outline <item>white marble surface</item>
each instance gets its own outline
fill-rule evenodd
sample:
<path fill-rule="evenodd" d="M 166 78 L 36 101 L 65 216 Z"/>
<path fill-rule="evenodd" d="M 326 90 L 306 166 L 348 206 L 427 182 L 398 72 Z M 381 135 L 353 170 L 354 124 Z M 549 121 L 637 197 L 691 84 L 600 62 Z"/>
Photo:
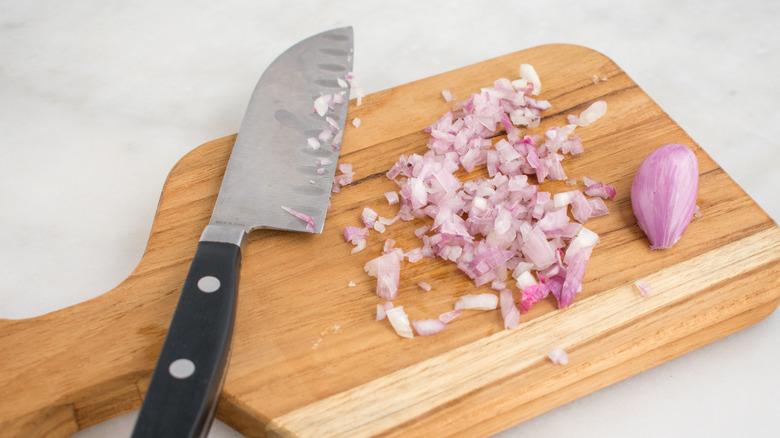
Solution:
<path fill-rule="evenodd" d="M 30 317 L 75 304 L 113 288 L 129 274 L 142 255 L 165 176 L 178 159 L 201 143 L 236 132 L 250 93 L 261 72 L 278 53 L 308 35 L 342 25 L 353 25 L 356 36 L 355 71 L 368 94 L 535 45 L 556 42 L 582 44 L 610 56 L 693 137 L 777 221 L 780 217 L 780 171 L 780 118 L 777 73 L 780 69 L 780 3 L 770 0 L 719 1 L 647 0 L 629 2 L 607 1 L 468 2 L 432 1 L 357 2 L 197 0 L 107 2 L 98 0 L 22 1 L 0 1 L 0 220 L 0 258 L 4 280 L 0 292 L 0 318 Z M 514 427 L 498 436 L 663 437 L 777 436 L 780 432 L 779 316 L 777 312 L 755 326 Z M 78 433 L 80 438 L 128 435 L 135 415 L 131 413 Z M 211 431 L 212 438 L 238 435 L 220 422 Z M 0 393 L 0 405 L 10 402 Z"/>

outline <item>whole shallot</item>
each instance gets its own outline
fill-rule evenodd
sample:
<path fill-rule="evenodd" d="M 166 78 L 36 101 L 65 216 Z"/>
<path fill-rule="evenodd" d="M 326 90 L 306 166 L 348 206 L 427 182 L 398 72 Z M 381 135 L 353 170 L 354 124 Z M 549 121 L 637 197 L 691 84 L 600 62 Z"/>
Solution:
<path fill-rule="evenodd" d="M 690 148 L 679 144 L 666 144 L 649 154 L 640 165 L 632 183 L 631 192 L 632 208 L 639 225 L 650 241 L 652 250 L 670 248 L 680 239 L 694 216 L 698 187 L 698 162 L 695 154 Z"/>

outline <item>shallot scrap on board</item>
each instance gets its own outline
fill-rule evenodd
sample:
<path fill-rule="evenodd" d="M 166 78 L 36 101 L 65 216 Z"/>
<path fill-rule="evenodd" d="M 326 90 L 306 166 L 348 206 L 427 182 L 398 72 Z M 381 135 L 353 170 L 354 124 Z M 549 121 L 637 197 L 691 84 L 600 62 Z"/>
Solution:
<path fill-rule="evenodd" d="M 652 287 L 650 283 L 646 281 L 642 280 L 635 281 L 635 285 L 640 292 L 643 297 L 647 298 L 651 295 L 652 291 Z"/>
<path fill-rule="evenodd" d="M 568 362 L 568 355 L 563 349 L 556 347 L 548 353 L 548 357 L 554 364 L 559 365 L 566 365 Z"/>
<path fill-rule="evenodd" d="M 382 232 L 396 221 L 426 220 L 426 224 L 414 230 L 421 246 L 407 250 L 395 247 L 395 241 L 386 241 L 382 254 L 365 264 L 366 272 L 377 279 L 377 295 L 387 302 L 397 299 L 402 265 L 422 259 L 440 258 L 452 262 L 479 287 L 487 284 L 498 293 L 465 293 L 453 298 L 453 310 L 433 318 L 427 314 L 410 322 L 401 305 L 389 310 L 383 305 L 377 306 L 377 319 L 384 319 L 385 313 L 398 334 L 404 337 L 437 334 L 455 317 L 464 312 L 500 309 L 505 328 L 518 329 L 520 315 L 529 311 L 532 305 L 552 295 L 561 309 L 569 306 L 581 290 L 587 262 L 600 237 L 584 226 L 589 220 L 610 213 L 605 201 L 612 201 L 617 194 L 613 186 L 584 176 L 570 178 L 561 164 L 565 156 L 583 153 L 585 149 L 575 130 L 583 129 L 606 114 L 607 102 L 596 101 L 576 115 L 569 115 L 567 124 L 537 132 L 544 111 L 552 107 L 548 101 L 540 99 L 541 79 L 531 64 L 521 64 L 517 80 L 499 79 L 463 101 L 455 102 L 448 90 L 441 91 L 444 100 L 452 103 L 451 109 L 424 130 L 430 134 L 425 154 L 402 154 L 386 175 L 397 184 L 398 190 L 385 193 L 388 204 L 399 206 L 393 219 L 382 218 L 368 205 L 361 215 L 362 227 L 345 227 L 344 238 L 355 246 L 353 252 L 364 249 L 370 231 Z M 540 189 L 544 181 L 567 181 L 570 191 L 554 194 Z M 460 174 L 480 171 L 479 176 L 461 179 Z M 576 188 L 578 178 L 584 182 L 584 188 Z M 421 288 L 428 290 L 429 284 L 422 281 Z"/>

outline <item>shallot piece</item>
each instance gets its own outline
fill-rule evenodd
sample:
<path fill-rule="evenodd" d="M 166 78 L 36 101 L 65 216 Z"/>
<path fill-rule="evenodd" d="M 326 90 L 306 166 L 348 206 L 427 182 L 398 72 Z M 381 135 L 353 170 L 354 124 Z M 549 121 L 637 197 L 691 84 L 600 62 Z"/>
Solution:
<path fill-rule="evenodd" d="M 559 348 L 555 348 L 548 353 L 548 357 L 554 364 L 559 365 L 566 365 L 568 362 L 568 355 L 563 349 Z"/>
<path fill-rule="evenodd" d="M 421 260 L 424 256 L 421 248 L 417 247 L 404 253 L 404 257 L 411 263 L 415 263 Z M 429 291 L 431 286 L 424 282 L 417 283 L 420 287 Z"/>
<path fill-rule="evenodd" d="M 417 285 L 422 289 L 427 292 L 429 292 L 432 288 L 430 284 L 426 282 L 418 282 Z"/>
<path fill-rule="evenodd" d="M 498 308 L 498 296 L 490 293 L 485 293 L 481 294 L 468 294 L 460 297 L 455 304 L 455 309 L 458 310 L 472 309 L 479 310 L 492 310 Z"/>
<path fill-rule="evenodd" d="M 584 177 L 583 180 L 586 185 L 585 194 L 592 197 L 599 197 L 603 199 L 613 199 L 616 195 L 616 190 L 614 186 L 608 185 L 603 184 L 605 183 L 598 182 L 587 177 Z"/>
<path fill-rule="evenodd" d="M 386 318 L 386 311 L 383 305 L 379 304 L 377 304 L 376 321 L 380 321 Z"/>
<path fill-rule="evenodd" d="M 500 306 L 505 328 L 514 330 L 518 328 L 519 326 L 520 313 L 514 302 L 513 294 L 511 290 L 505 289 L 498 293 L 499 295 Z"/>
<path fill-rule="evenodd" d="M 361 219 L 366 227 L 370 228 L 374 228 L 378 218 L 378 213 L 370 207 L 364 207 L 363 211 L 361 215 Z"/>
<path fill-rule="evenodd" d="M 340 188 L 347 185 L 352 183 L 354 178 L 355 173 L 352 169 L 352 165 L 345 163 L 343 164 L 339 164 L 338 167 L 341 173 L 341 174 L 334 177 L 333 191 L 336 192 L 340 191 Z"/>
<path fill-rule="evenodd" d="M 652 287 L 650 283 L 646 281 L 642 280 L 635 281 L 635 285 L 640 292 L 643 297 L 648 298 L 652 292 Z"/>
<path fill-rule="evenodd" d="M 377 304 L 377 312 L 376 321 L 379 321 L 385 319 L 388 310 L 392 309 L 394 306 L 392 302 L 388 301 L 383 304 Z"/>
<path fill-rule="evenodd" d="M 386 315 L 393 328 L 400 337 L 413 338 L 414 336 L 407 314 L 403 311 L 403 306 L 397 306 L 385 311 Z"/>
<path fill-rule="evenodd" d="M 316 139 L 312 137 L 308 137 L 310 138 L 307 138 L 307 143 L 309 147 L 313 150 L 319 150 L 321 146 L 320 142 Z"/>
<path fill-rule="evenodd" d="M 444 314 L 439 315 L 439 319 L 446 324 L 447 324 L 459 316 L 462 315 L 462 311 L 460 309 L 456 309 L 451 311 L 443 313 Z"/>
<path fill-rule="evenodd" d="M 601 117 L 606 113 L 607 105 L 605 101 L 599 101 L 595 102 L 580 114 L 579 117 L 571 115 L 567 117 L 569 123 L 582 127 L 587 126 Z"/>
<path fill-rule="evenodd" d="M 427 319 L 423 320 L 416 320 L 411 323 L 416 333 L 421 336 L 430 336 L 435 334 L 439 332 L 446 327 L 446 323 L 445 323 L 439 319 Z"/>
<path fill-rule="evenodd" d="M 326 95 L 320 95 L 314 102 L 314 111 L 321 116 L 325 115 L 329 108 L 329 101 L 330 96 Z"/>
<path fill-rule="evenodd" d="M 377 285 L 376 294 L 388 302 L 397 298 L 399 284 L 400 270 L 400 261 L 402 256 L 399 256 L 398 251 L 391 251 L 367 262 L 364 269 L 369 275 L 377 278 Z"/>
<path fill-rule="evenodd" d="M 541 283 L 524 287 L 521 298 L 519 302 L 519 313 L 527 313 L 533 304 L 547 297 L 551 290 L 547 284 Z"/>
<path fill-rule="evenodd" d="M 537 73 L 533 67 L 529 64 L 521 64 L 519 71 L 520 76 L 522 80 L 533 85 L 533 91 L 530 93 L 533 95 L 539 95 L 541 91 L 541 82 L 539 77 Z"/>
<path fill-rule="evenodd" d="M 399 197 L 398 192 L 394 191 L 389 191 L 384 193 L 385 196 L 388 201 L 388 205 L 394 205 L 399 203 Z"/>
<path fill-rule="evenodd" d="M 693 218 L 696 205 L 699 173 L 696 155 L 690 148 L 679 144 L 667 144 L 650 153 L 640 165 L 631 186 L 631 202 L 633 211 L 640 227 L 649 239 L 652 250 L 670 248 L 680 239 Z"/>
<path fill-rule="evenodd" d="M 351 252 L 353 254 L 362 250 L 366 247 L 368 234 L 368 227 L 361 228 L 349 226 L 346 226 L 343 231 L 343 235 L 345 240 L 355 245 Z"/>
<path fill-rule="evenodd" d="M 286 206 L 282 206 L 281 208 L 292 215 L 305 222 L 306 222 L 306 231 L 311 232 L 315 232 L 315 225 L 312 217 L 306 215 Z"/>

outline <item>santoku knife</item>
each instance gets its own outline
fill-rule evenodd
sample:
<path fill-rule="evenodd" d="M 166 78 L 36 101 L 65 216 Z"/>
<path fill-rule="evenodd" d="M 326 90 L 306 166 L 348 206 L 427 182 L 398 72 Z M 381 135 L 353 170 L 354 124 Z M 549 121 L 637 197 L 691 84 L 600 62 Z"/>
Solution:
<path fill-rule="evenodd" d="M 345 125 L 349 98 L 348 75 L 352 72 L 353 52 L 353 32 L 350 26 L 321 33 L 300 42 L 283 53 L 264 72 L 253 93 L 233 148 L 210 221 L 202 234 L 133 431 L 133 437 L 204 437 L 210 428 L 226 373 L 234 321 L 241 257 L 248 233 L 256 229 L 265 228 L 321 233 L 323 226 L 336 168 L 341 136 Z M 315 111 L 315 101 L 323 95 L 337 98 L 319 99 L 330 104 Z"/>

